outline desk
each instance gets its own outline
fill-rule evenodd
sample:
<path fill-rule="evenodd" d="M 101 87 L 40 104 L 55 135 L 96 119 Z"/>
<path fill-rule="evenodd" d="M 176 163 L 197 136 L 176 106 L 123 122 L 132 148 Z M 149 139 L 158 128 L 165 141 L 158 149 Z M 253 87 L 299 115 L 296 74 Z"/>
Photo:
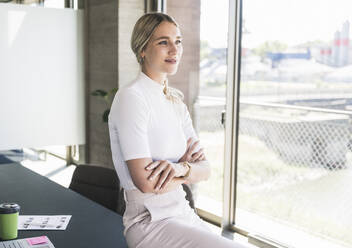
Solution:
<path fill-rule="evenodd" d="M 21 207 L 20 215 L 73 215 L 65 231 L 19 231 L 18 238 L 22 238 L 45 235 L 48 236 L 56 248 L 128 248 L 123 233 L 122 217 L 117 214 L 82 196 L 77 193 L 65 188 L 38 174 L 16 163 L 9 164 L 0 164 L 0 202 L 13 202 L 18 203 Z"/>

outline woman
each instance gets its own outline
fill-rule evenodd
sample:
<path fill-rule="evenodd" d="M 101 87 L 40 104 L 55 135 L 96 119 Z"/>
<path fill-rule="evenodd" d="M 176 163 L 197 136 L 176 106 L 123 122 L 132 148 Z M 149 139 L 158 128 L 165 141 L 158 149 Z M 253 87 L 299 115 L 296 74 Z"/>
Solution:
<path fill-rule="evenodd" d="M 123 218 L 125 229 L 125 236 L 129 247 L 176 247 L 241 247 L 233 242 L 212 233 L 189 206 L 182 188 L 182 183 L 195 183 L 210 178 L 210 168 L 202 149 L 198 148 L 199 142 L 194 130 L 186 105 L 182 101 L 183 95 L 178 90 L 168 87 L 167 76 L 176 73 L 183 52 L 182 43 L 182 37 L 177 23 L 170 16 L 160 13 L 150 13 L 141 17 L 135 25 L 131 40 L 131 46 L 141 67 L 141 72 L 137 79 L 127 86 L 119 90 L 115 97 L 109 117 L 109 126 L 112 152 L 114 164 L 122 185 L 125 190 L 126 210 Z"/>

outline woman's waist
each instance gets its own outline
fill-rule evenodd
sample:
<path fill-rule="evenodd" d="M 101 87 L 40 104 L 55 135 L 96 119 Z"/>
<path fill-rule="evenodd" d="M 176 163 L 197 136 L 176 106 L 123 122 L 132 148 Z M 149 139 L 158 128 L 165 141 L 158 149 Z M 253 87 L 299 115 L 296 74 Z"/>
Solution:
<path fill-rule="evenodd" d="M 183 189 L 182 185 L 179 185 L 177 188 L 171 191 L 164 193 L 156 194 L 158 193 L 144 193 L 142 192 L 138 189 L 125 190 L 124 193 L 125 191 L 124 197 L 127 204 L 130 203 L 137 203 L 143 204 L 147 199 L 148 201 L 153 199 L 162 201 L 166 201 L 168 200 L 177 198 L 181 199 L 185 199 L 186 194 Z"/>
<path fill-rule="evenodd" d="M 138 190 L 129 190 L 125 191 L 126 211 L 124 215 L 124 220 L 125 226 L 129 226 L 135 223 L 145 219 L 149 217 L 151 222 L 161 220 L 166 218 L 178 216 L 182 216 L 190 210 L 189 204 L 185 198 L 186 194 L 181 185 L 175 189 L 166 193 L 161 194 L 149 193 L 144 193 Z"/>

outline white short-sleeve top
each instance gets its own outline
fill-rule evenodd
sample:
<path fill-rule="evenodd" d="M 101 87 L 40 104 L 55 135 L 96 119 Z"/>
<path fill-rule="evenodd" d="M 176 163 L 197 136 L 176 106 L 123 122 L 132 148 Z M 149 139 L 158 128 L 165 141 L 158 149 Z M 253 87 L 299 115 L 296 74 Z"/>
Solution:
<path fill-rule="evenodd" d="M 168 160 L 172 162 L 176 162 L 182 157 L 186 150 L 188 138 L 192 137 L 194 141 L 199 140 L 194 130 L 190 116 L 186 106 L 183 102 L 179 103 L 174 103 L 166 98 L 163 92 L 163 86 L 150 78 L 141 72 L 137 79 L 127 86 L 119 90 L 114 98 L 109 116 L 109 130 L 113 162 L 120 180 L 121 186 L 127 190 L 136 189 L 129 172 L 126 161 L 133 159 L 144 158 L 152 158 L 153 161 L 160 160 Z"/>

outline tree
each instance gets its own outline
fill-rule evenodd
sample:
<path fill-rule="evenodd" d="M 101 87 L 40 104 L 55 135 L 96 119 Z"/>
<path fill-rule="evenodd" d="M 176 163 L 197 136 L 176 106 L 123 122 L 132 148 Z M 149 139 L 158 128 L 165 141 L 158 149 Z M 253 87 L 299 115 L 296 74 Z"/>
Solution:
<path fill-rule="evenodd" d="M 279 41 L 266 41 L 266 42 L 262 44 L 256 48 L 253 49 L 253 53 L 261 57 L 261 59 L 264 59 L 266 55 L 267 52 L 281 52 L 285 51 L 288 47 L 288 45 Z"/>

